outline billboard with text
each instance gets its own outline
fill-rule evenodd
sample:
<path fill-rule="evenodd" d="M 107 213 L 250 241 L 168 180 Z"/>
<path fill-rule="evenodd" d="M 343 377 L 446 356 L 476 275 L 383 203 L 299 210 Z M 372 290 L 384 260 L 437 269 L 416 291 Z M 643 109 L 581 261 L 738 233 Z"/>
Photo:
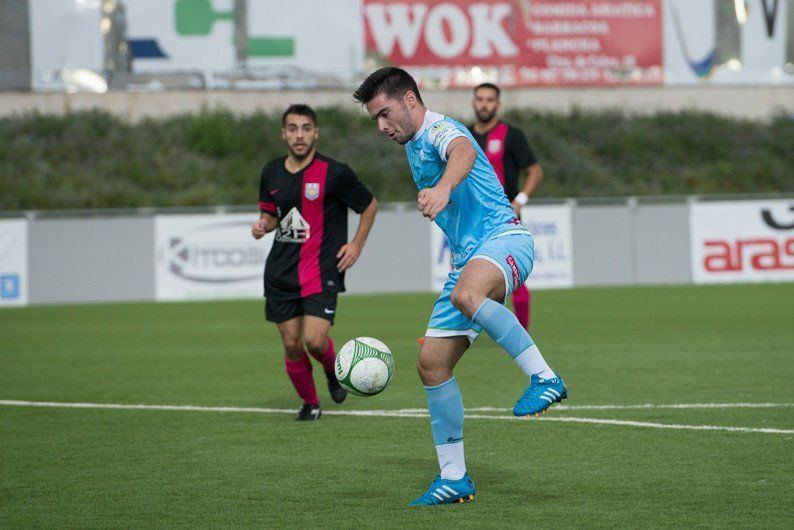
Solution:
<path fill-rule="evenodd" d="M 536 287 L 543 288 L 569 287 L 573 286 L 573 243 L 572 220 L 572 205 L 535 205 L 523 207 L 521 214 L 522 220 L 532 233 L 535 240 L 535 253 L 534 268 L 527 282 L 530 288 Z"/>
<path fill-rule="evenodd" d="M 361 0 L 335 0 L 331 2 L 318 2 L 311 0 L 292 0 L 288 2 L 272 0 L 255 0 L 246 2 L 245 48 L 247 68 L 272 67 L 294 67 L 307 72 L 323 73 L 349 78 L 363 68 L 363 41 L 361 23 L 355 15 L 360 9 Z M 206 71 L 229 72 L 238 68 L 234 0 L 135 0 L 125 3 L 128 20 L 128 35 L 133 54 L 133 67 L 136 72 L 177 71 Z"/>
<path fill-rule="evenodd" d="M 780 281 L 794 281 L 794 200 L 771 200 L 767 201 L 742 201 L 707 203 L 693 203 L 690 208 L 690 241 L 693 279 L 695 283 L 718 283 Z"/>
<path fill-rule="evenodd" d="M 123 0 L 123 27 L 134 73 L 198 73 L 211 80 L 214 74 L 268 72 L 276 86 L 332 78 L 353 84 L 374 68 L 388 64 L 406 67 L 425 86 L 471 86 L 487 80 L 507 87 L 794 84 L 794 0 L 492 0 L 352 0 L 279 2 L 275 0 Z M 106 64 L 107 29 L 100 0 L 70 1 L 38 0 L 30 3 L 30 57 L 32 84 L 35 89 L 56 89 L 72 76 L 75 86 L 99 87 Z"/>
<path fill-rule="evenodd" d="M 535 242 L 535 256 L 533 270 L 526 283 L 529 288 L 557 288 L 573 286 L 573 246 L 572 223 L 572 205 L 541 205 L 525 206 L 521 213 L 522 220 L 533 235 Z M 446 236 L 435 223 L 430 223 L 431 289 L 435 292 L 441 291 L 452 268 L 450 247 Z"/>
<path fill-rule="evenodd" d="M 651 0 L 628 2 L 607 2 L 599 0 L 584 0 L 560 2 L 551 0 L 482 2 L 478 0 L 365 0 L 363 9 L 367 49 L 371 57 L 391 64 L 404 66 L 427 83 L 439 83 L 445 86 L 466 86 L 489 80 L 508 86 L 579 85 L 654 85 L 663 83 L 662 42 L 662 0 Z"/>
<path fill-rule="evenodd" d="M 251 225 L 258 215 L 240 214 L 224 215 L 172 215 L 155 217 L 155 280 L 157 300 L 181 300 L 239 298 L 259 298 L 263 296 L 263 276 L 265 261 L 273 242 L 273 233 L 258 241 L 251 236 Z"/>

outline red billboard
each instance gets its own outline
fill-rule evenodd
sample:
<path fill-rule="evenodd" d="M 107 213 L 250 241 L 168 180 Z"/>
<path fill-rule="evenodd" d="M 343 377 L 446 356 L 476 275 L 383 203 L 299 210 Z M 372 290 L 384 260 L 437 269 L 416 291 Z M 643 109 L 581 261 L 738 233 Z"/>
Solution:
<path fill-rule="evenodd" d="M 424 84 L 439 84 L 443 86 L 469 86 L 484 81 L 494 81 L 506 86 L 612 85 L 620 84 L 657 85 L 663 82 L 662 51 L 663 47 L 662 0 L 624 1 L 582 0 L 575 1 L 531 0 L 507 0 L 488 2 L 479 0 L 364 0 L 363 13 L 368 57 L 377 64 L 390 64 L 406 67 Z"/>

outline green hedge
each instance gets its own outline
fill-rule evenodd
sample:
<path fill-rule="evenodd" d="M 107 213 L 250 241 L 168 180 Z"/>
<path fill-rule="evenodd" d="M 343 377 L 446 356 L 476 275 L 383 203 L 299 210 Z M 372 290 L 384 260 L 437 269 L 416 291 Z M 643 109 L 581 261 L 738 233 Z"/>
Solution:
<path fill-rule="evenodd" d="M 36 114 L 0 119 L 0 210 L 256 204 L 259 174 L 262 163 L 285 152 L 280 136 L 280 114 L 235 115 L 222 109 L 204 110 L 199 113 L 130 124 L 104 111 L 76 112 L 60 117 Z M 794 192 L 794 120 L 782 115 L 767 122 L 746 121 L 697 112 L 663 113 L 648 117 L 630 116 L 618 111 L 557 113 L 522 110 L 507 112 L 506 119 L 524 130 L 547 175 L 538 197 L 785 192 Z M 382 201 L 415 200 L 415 193 L 402 148 L 379 134 L 365 113 L 326 107 L 319 111 L 321 151 L 350 165 Z"/>

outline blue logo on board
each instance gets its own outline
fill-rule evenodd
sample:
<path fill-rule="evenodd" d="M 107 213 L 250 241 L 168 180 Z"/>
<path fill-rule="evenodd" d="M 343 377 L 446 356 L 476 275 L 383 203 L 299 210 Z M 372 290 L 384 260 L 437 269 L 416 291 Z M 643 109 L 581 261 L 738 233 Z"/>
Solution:
<path fill-rule="evenodd" d="M 18 299 L 20 296 L 20 279 L 19 274 L 4 274 L 0 275 L 0 299 Z"/>

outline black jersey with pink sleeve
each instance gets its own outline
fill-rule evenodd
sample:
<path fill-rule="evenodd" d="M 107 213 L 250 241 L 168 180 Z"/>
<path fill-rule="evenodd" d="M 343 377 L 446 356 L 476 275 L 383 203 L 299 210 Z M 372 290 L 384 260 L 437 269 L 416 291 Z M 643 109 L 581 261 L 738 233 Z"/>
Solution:
<path fill-rule="evenodd" d="M 473 136 L 487 156 L 504 188 L 508 199 L 512 201 L 518 193 L 518 176 L 520 171 L 536 163 L 537 160 L 522 131 L 501 121 L 485 134 L 477 134 L 472 124 L 468 127 Z"/>
<path fill-rule="evenodd" d="M 261 174 L 259 199 L 261 211 L 276 217 L 279 223 L 275 231 L 275 241 L 266 262 L 264 277 L 266 297 L 272 296 L 283 299 L 303 298 L 322 292 L 344 292 L 344 274 L 338 271 L 336 254 L 342 246 L 348 242 L 347 224 L 348 208 L 360 214 L 368 207 L 374 197 L 348 166 L 318 153 L 307 167 L 296 173 L 290 173 L 285 166 L 286 157 L 279 158 L 265 165 Z"/>

